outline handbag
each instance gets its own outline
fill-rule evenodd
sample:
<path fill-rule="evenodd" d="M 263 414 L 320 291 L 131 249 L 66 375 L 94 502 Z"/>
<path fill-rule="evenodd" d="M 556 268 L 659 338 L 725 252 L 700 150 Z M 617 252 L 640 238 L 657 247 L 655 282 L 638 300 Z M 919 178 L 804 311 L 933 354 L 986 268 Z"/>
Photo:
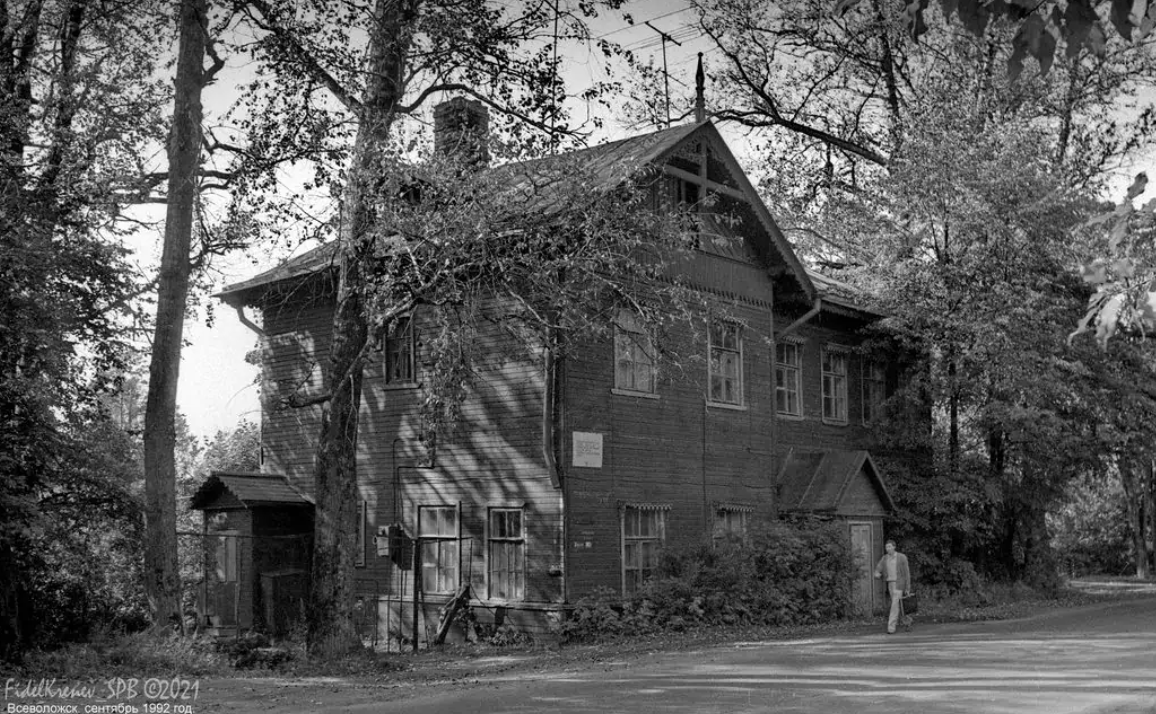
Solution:
<path fill-rule="evenodd" d="M 906 615 L 916 614 L 919 609 L 919 597 L 915 592 L 901 598 L 902 612 Z"/>

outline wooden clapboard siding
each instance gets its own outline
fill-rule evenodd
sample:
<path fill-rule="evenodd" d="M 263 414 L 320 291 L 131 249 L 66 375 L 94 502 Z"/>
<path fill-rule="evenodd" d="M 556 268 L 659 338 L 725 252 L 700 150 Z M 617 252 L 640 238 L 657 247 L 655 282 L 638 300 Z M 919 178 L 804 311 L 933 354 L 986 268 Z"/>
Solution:
<path fill-rule="evenodd" d="M 332 331 L 332 300 L 323 296 L 307 299 L 291 299 L 264 306 L 262 312 L 264 335 L 261 341 L 261 385 L 262 415 L 261 432 L 263 472 L 286 475 L 296 487 L 309 495 L 313 492 L 313 462 L 320 431 L 321 406 L 293 407 L 287 403 L 291 397 L 307 398 L 324 392 L 322 365 L 328 354 Z"/>
<path fill-rule="evenodd" d="M 469 397 L 461 406 L 461 419 L 452 433 L 439 435 L 433 468 L 418 467 L 427 452 L 421 442 L 420 388 L 395 388 L 384 383 L 384 365 L 379 358 L 367 372 L 359 458 L 364 493 L 377 499 L 370 511 L 370 532 L 391 523 L 401 523 L 411 535 L 417 535 L 417 511 L 420 506 L 452 505 L 458 507 L 461 542 L 461 580 L 470 582 L 475 598 L 488 601 L 486 549 L 487 510 L 492 507 L 523 507 L 526 533 L 526 601 L 555 602 L 561 600 L 560 579 L 549 571 L 561 565 L 561 494 L 552 484 L 542 452 L 542 420 L 544 377 L 542 360 L 535 355 L 509 356 L 513 346 L 498 324 L 485 324 L 472 343 L 479 358 Z M 363 577 L 385 584 L 378 592 L 401 595 L 402 574 L 389 560 L 370 556 Z M 429 377 L 433 356 L 424 344 L 419 350 L 418 382 Z M 418 343 L 436 328 L 419 311 L 416 321 Z"/>
<path fill-rule="evenodd" d="M 857 350 L 863 339 L 856 331 L 856 325 L 848 320 L 821 314 L 813 321 L 805 324 L 792 334 L 793 339 L 802 341 L 800 347 L 802 417 L 778 416 L 776 460 L 780 465 L 786 453 L 791 448 L 815 451 L 829 449 L 843 450 L 871 448 L 871 432 L 862 422 L 862 368 L 864 356 Z M 825 423 L 822 416 L 822 373 L 821 350 L 828 345 L 836 345 L 848 348 L 848 373 L 847 377 L 848 419 L 846 424 Z M 777 324 L 784 325 L 787 321 L 780 318 Z"/>
<path fill-rule="evenodd" d="M 707 405 L 706 316 L 670 335 L 682 353 L 679 366 L 661 366 L 656 399 L 614 393 L 614 343 L 609 339 L 573 351 L 565 366 L 563 460 L 570 515 L 567 547 L 569 590 L 574 599 L 599 586 L 619 589 L 622 577 L 620 507 L 633 503 L 668 505 L 665 518 L 668 546 L 690 545 L 711 537 L 716 503 L 742 504 L 755 508 L 752 518 L 769 518 L 773 511 L 772 424 L 774 406 L 770 383 L 771 282 L 764 277 L 763 293 L 756 300 L 715 302 L 711 308 L 743 323 L 744 408 L 730 409 Z M 603 435 L 603 468 L 573 467 L 573 432 L 593 432 Z M 699 255 L 707 266 L 724 259 Z"/>

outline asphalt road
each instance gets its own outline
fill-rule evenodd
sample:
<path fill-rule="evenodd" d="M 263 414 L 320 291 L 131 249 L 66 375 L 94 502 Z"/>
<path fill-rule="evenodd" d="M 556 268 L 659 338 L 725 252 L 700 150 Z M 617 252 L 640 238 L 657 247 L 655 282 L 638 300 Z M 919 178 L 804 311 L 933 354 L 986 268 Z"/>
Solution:
<path fill-rule="evenodd" d="M 1156 599 L 1148 598 L 1060 611 L 1015 621 L 917 626 L 912 632 L 887 635 L 882 633 L 778 642 L 751 642 L 671 654 L 625 663 L 605 663 L 587 671 L 515 675 L 470 686 L 426 687 L 396 701 L 347 701 L 326 711 L 450 714 L 550 712 L 556 714 L 583 714 L 591 712 L 666 712 L 696 714 L 761 712 L 823 714 L 889 712 L 1000 714 L 1091 712 L 1121 714 L 1156 713 Z"/>

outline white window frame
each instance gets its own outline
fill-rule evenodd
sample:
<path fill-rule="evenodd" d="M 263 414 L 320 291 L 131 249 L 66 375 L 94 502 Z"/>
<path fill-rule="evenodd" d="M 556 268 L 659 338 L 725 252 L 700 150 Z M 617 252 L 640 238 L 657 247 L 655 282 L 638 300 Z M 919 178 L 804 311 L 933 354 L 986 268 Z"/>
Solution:
<path fill-rule="evenodd" d="M 431 504 L 418 506 L 418 525 L 417 530 L 420 547 L 420 557 L 422 585 L 425 593 L 438 594 L 455 594 L 459 586 L 461 569 L 460 554 L 460 509 L 458 505 Z M 432 525 L 425 515 L 435 513 L 437 514 Z M 452 523 L 445 517 L 452 513 Z"/>
<path fill-rule="evenodd" d="M 614 393 L 652 397 L 657 395 L 657 367 L 655 357 L 654 341 L 638 322 L 637 318 L 630 312 L 623 310 L 615 321 L 614 344 Z M 641 372 L 645 383 L 639 386 Z"/>
<path fill-rule="evenodd" d="M 666 515 L 669 510 L 669 505 L 643 504 L 625 504 L 620 511 L 622 583 L 622 591 L 624 595 L 632 594 L 653 575 L 658 563 L 658 557 L 666 542 Z"/>
<path fill-rule="evenodd" d="M 417 377 L 416 345 L 413 312 L 396 318 L 391 328 L 393 334 L 386 334 L 382 340 L 384 382 L 390 386 L 412 386 L 416 384 Z M 405 373 L 395 376 L 396 366 L 402 362 L 398 357 L 404 359 Z"/>
<path fill-rule="evenodd" d="M 824 422 L 843 425 L 848 423 L 848 391 L 849 355 L 846 349 L 833 346 L 826 346 L 821 351 L 821 375 L 822 417 Z M 836 358 L 841 363 L 842 371 L 835 371 L 828 368 L 834 366 Z"/>
<path fill-rule="evenodd" d="M 525 599 L 526 577 L 526 538 L 525 509 L 520 506 L 489 507 L 487 515 L 487 592 L 490 599 L 505 601 L 519 601 Z M 516 533 L 501 532 L 494 516 L 517 513 L 518 525 Z M 498 586 L 503 577 L 511 578 L 511 582 L 504 591 Z M 510 553 L 516 562 L 512 567 L 508 565 L 510 561 Z M 496 566 L 505 561 L 506 567 L 500 569 Z M 504 551 L 504 555 L 499 557 L 498 550 Z"/>
<path fill-rule="evenodd" d="M 791 340 L 781 340 L 775 343 L 774 385 L 775 391 L 774 396 L 776 412 L 779 416 L 798 417 L 803 417 L 802 368 L 803 342 Z M 792 394 L 795 402 L 795 407 L 793 411 L 780 406 L 780 395 L 787 395 L 788 400 Z M 795 359 L 794 363 L 785 362 L 780 360 L 780 347 L 793 352 Z M 793 382 L 793 387 L 786 382 Z"/>
<path fill-rule="evenodd" d="M 715 546 L 728 539 L 733 538 L 742 543 L 749 542 L 750 515 L 754 511 L 753 507 L 728 504 L 717 504 L 714 509 L 714 520 L 712 541 Z M 734 528 L 736 524 L 738 528 Z"/>
<path fill-rule="evenodd" d="M 707 399 L 708 403 L 719 406 L 740 407 L 744 406 L 744 373 L 743 336 L 742 325 L 735 321 L 716 318 L 711 320 L 708 326 L 708 368 Z M 716 352 L 721 356 L 730 356 L 736 368 L 736 374 L 726 374 L 720 367 L 716 375 Z M 732 346 L 724 344 L 716 344 L 715 332 L 721 328 L 724 343 L 729 332 L 733 330 L 735 344 Z M 726 399 L 726 383 L 734 381 L 734 399 Z M 719 390 L 722 394 L 716 393 L 715 381 L 717 377 L 720 381 Z"/>
<path fill-rule="evenodd" d="M 887 397 L 886 373 L 887 367 L 883 361 L 874 359 L 863 359 L 861 363 L 862 403 L 862 419 L 864 424 L 870 424 L 876 421 L 880 416 L 883 404 Z"/>

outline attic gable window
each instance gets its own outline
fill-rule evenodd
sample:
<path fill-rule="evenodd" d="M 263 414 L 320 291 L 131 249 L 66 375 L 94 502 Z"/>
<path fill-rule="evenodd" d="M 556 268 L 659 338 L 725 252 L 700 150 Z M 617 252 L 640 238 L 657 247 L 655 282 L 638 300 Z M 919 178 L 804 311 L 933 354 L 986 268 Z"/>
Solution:
<path fill-rule="evenodd" d="M 848 356 L 846 352 L 833 347 L 825 347 L 822 351 L 821 361 L 822 377 L 822 394 L 823 416 L 824 421 L 840 424 L 846 424 L 848 420 L 847 395 L 847 368 Z"/>
<path fill-rule="evenodd" d="M 731 321 L 716 319 L 711 321 L 709 329 L 708 388 L 708 401 L 721 405 L 741 406 L 743 402 L 743 354 L 741 326 Z"/>
<path fill-rule="evenodd" d="M 640 395 L 654 395 L 656 391 L 656 374 L 653 342 L 635 315 L 627 310 L 622 310 L 615 321 L 615 390 L 622 392 Z"/>
<path fill-rule="evenodd" d="M 383 341 L 385 382 L 392 385 L 412 384 L 416 381 L 415 346 L 412 314 L 395 319 Z"/>

